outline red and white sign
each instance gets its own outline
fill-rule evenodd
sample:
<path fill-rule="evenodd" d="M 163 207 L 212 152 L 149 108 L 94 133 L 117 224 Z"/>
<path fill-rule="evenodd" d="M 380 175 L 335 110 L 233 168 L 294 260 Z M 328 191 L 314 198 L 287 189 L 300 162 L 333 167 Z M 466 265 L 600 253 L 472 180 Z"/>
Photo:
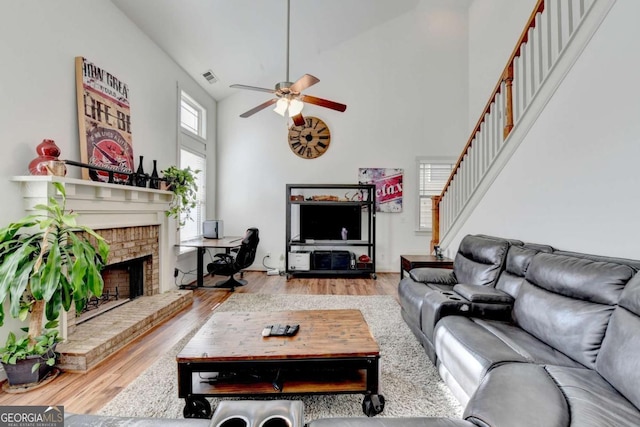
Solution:
<path fill-rule="evenodd" d="M 391 168 L 359 168 L 359 182 L 362 184 L 375 184 L 376 206 L 376 212 L 402 212 L 403 182 L 403 169 Z"/>
<path fill-rule="evenodd" d="M 134 170 L 128 86 L 112 74 L 81 57 L 76 57 L 76 83 L 78 110 L 79 132 L 81 148 L 81 161 L 85 163 L 110 169 L 119 172 L 126 172 L 130 173 Z M 108 181 L 108 172 L 90 171 L 83 169 L 83 178 L 104 182 Z M 127 180 L 127 175 L 115 174 L 116 182 Z"/>

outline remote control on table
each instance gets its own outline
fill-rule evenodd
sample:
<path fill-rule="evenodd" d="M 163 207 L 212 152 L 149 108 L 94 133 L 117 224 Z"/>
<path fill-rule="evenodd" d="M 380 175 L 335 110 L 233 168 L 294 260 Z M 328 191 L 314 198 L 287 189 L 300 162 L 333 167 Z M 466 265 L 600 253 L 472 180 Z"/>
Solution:
<path fill-rule="evenodd" d="M 266 337 L 270 336 L 272 330 L 272 326 L 271 325 L 267 325 L 262 331 L 262 336 L 264 337 Z"/>
<path fill-rule="evenodd" d="M 293 325 L 289 326 L 288 324 L 287 328 L 286 332 L 285 332 L 287 336 L 293 336 L 297 333 L 299 329 L 299 325 Z"/>

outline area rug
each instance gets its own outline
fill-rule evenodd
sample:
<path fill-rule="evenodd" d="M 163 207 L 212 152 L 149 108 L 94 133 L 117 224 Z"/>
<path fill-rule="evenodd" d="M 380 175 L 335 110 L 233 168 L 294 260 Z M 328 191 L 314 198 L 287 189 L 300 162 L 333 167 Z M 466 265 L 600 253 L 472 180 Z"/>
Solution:
<path fill-rule="evenodd" d="M 216 309 L 216 311 L 271 311 L 313 309 L 360 309 L 380 347 L 381 363 L 380 393 L 384 395 L 386 403 L 383 413 L 377 416 L 392 417 L 431 416 L 462 417 L 462 408 L 439 377 L 437 371 L 401 317 L 399 304 L 390 296 L 286 295 L 239 294 L 233 295 Z M 175 356 L 198 329 L 199 325 L 179 342 L 169 353 L 159 359 L 127 387 L 101 409 L 101 415 L 172 418 L 181 418 L 185 400 L 178 398 L 177 385 L 177 372 Z M 307 421 L 323 417 L 345 417 L 364 416 L 362 409 L 362 395 L 339 394 L 335 395 L 292 396 L 285 398 L 303 400 L 305 407 L 305 417 Z M 210 398 L 213 409 L 219 399 Z"/>

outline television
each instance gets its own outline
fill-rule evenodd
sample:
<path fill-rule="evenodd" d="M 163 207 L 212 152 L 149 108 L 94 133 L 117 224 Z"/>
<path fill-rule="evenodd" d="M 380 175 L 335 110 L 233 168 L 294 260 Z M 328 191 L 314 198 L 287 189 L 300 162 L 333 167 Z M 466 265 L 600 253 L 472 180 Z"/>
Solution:
<path fill-rule="evenodd" d="M 312 240 L 361 240 L 361 231 L 362 215 L 360 206 L 348 205 L 342 206 L 338 204 L 322 205 L 312 205 L 300 205 L 300 241 Z M 346 229 L 346 236 L 343 237 L 343 229 Z"/>

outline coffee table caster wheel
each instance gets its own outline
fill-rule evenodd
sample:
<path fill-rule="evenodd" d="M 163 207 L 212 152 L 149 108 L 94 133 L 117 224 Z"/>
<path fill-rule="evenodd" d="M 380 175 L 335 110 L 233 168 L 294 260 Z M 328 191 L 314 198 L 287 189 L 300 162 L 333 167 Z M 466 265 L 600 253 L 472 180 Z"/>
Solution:
<path fill-rule="evenodd" d="M 364 397 L 362 405 L 363 411 L 368 417 L 372 417 L 380 413 L 384 410 L 385 400 L 383 395 L 369 394 Z"/>
<path fill-rule="evenodd" d="M 183 414 L 184 418 L 203 418 L 207 419 L 211 418 L 212 414 L 212 409 L 210 403 L 203 397 L 193 397 L 191 398 L 185 398 L 185 406 L 183 410 Z"/>
<path fill-rule="evenodd" d="M 377 277 L 376 273 L 372 273 L 370 277 L 372 278 L 370 279 L 376 280 L 377 278 Z"/>

